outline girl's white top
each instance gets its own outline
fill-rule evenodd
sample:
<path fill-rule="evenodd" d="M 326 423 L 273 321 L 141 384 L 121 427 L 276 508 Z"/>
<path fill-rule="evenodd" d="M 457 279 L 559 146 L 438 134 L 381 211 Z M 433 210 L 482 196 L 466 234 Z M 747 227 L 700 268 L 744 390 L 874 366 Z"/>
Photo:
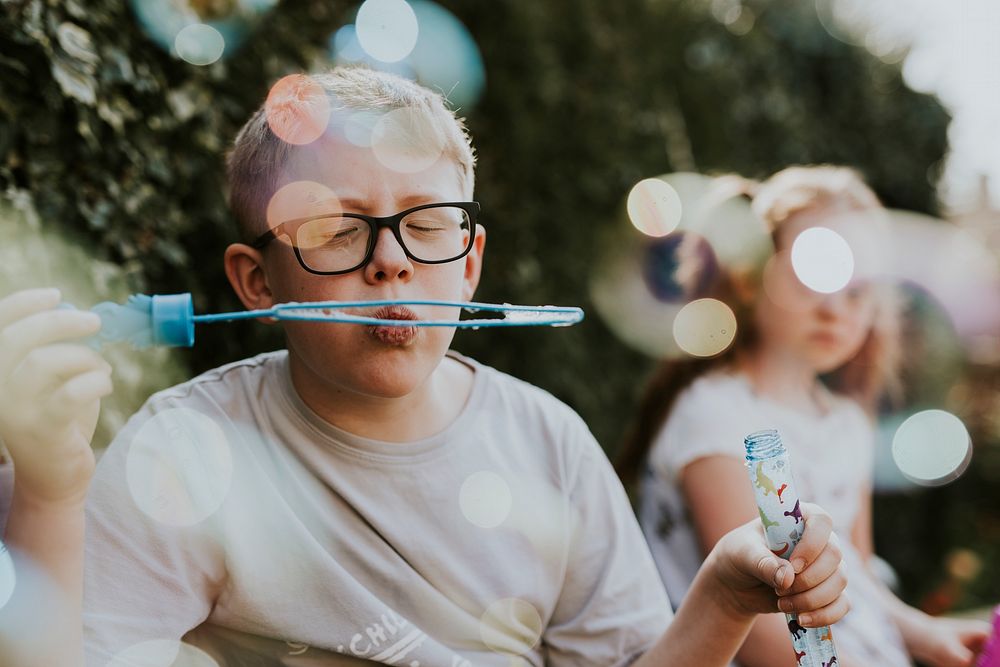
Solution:
<path fill-rule="evenodd" d="M 803 501 L 817 503 L 832 515 L 847 567 L 852 611 L 833 627 L 838 651 L 868 665 L 895 667 L 911 665 L 898 632 L 883 609 L 871 578 L 850 541 L 851 527 L 858 514 L 862 490 L 871 489 L 874 458 L 874 430 L 867 416 L 853 400 L 824 391 L 827 412 L 822 416 L 809 415 L 756 394 L 746 376 L 716 370 L 697 379 L 679 395 L 671 413 L 653 443 L 641 487 L 640 522 L 672 602 L 679 605 L 703 559 L 691 521 L 691 511 L 678 487 L 678 475 L 688 464 L 702 457 L 722 455 L 745 460 L 744 436 L 758 430 L 777 428 L 790 455 L 797 492 Z"/>

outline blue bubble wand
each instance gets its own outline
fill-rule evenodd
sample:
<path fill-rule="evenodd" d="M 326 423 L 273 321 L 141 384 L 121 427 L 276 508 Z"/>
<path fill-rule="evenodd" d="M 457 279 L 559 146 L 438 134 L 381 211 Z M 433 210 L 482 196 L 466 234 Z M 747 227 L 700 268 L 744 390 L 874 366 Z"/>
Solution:
<path fill-rule="evenodd" d="M 535 326 L 570 326 L 581 321 L 584 316 L 582 308 L 557 306 L 533 306 L 471 302 L 430 300 L 382 300 L 295 302 L 279 304 L 267 309 L 194 315 L 191 293 L 168 295 L 152 295 L 134 294 L 123 304 L 103 302 L 89 309 L 101 318 L 102 329 L 87 341 L 95 348 L 110 342 L 125 341 L 140 349 L 153 345 L 176 347 L 193 347 L 195 325 L 257 318 L 398 327 L 454 327 L 474 330 L 487 327 Z M 344 312 L 345 309 L 385 307 L 383 306 L 434 306 L 460 308 L 468 312 L 498 312 L 502 317 L 465 319 L 384 319 Z M 68 303 L 62 306 L 72 308 Z"/>

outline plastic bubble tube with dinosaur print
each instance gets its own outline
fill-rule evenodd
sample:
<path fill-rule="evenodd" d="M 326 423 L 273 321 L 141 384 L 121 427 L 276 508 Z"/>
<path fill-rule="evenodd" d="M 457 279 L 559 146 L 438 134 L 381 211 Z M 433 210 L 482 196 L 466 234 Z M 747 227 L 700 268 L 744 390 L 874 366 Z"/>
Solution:
<path fill-rule="evenodd" d="M 152 345 L 176 347 L 193 346 L 195 325 L 256 318 L 365 325 L 372 327 L 451 327 L 477 330 L 481 328 L 518 326 L 569 326 L 580 322 L 584 315 L 582 308 L 566 306 L 534 306 L 472 302 L 423 300 L 391 300 L 296 302 L 279 304 L 267 309 L 195 315 L 190 293 L 167 295 L 133 294 L 124 305 L 105 301 L 90 309 L 102 319 L 101 330 L 86 341 L 93 347 L 99 348 L 106 343 L 124 341 L 139 349 Z M 457 317 L 419 318 L 408 306 L 445 309 L 449 312 L 459 309 L 472 313 L 482 312 L 491 316 L 480 315 L 470 319 L 461 319 Z M 75 308 L 69 304 L 61 304 L 65 308 Z"/>
<path fill-rule="evenodd" d="M 804 521 L 794 483 L 788 454 L 776 429 L 751 433 L 745 438 L 746 460 L 768 546 L 774 554 L 787 559 L 804 532 Z M 798 665 L 802 667 L 832 667 L 838 664 L 830 627 L 802 628 L 797 619 L 797 615 L 785 613 L 786 619 Z"/>

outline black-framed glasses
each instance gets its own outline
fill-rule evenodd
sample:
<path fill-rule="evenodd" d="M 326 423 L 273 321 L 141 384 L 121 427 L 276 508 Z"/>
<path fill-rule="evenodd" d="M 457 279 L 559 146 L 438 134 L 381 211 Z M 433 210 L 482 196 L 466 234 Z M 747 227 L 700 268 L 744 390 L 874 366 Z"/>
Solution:
<path fill-rule="evenodd" d="M 476 223 L 480 208 L 478 201 L 425 204 L 408 209 L 391 216 L 381 217 L 345 212 L 324 214 L 286 221 L 263 234 L 250 245 L 259 250 L 283 234 L 289 237 L 300 265 L 308 272 L 320 275 L 332 275 L 348 273 L 366 265 L 373 255 L 380 229 L 389 228 L 409 259 L 424 264 L 443 264 L 462 258 L 470 252 L 474 243 Z"/>

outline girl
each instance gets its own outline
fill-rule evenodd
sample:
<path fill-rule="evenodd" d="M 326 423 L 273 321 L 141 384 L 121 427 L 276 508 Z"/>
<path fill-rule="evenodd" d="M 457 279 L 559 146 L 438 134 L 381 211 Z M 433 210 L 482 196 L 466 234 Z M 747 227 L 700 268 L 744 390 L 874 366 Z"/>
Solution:
<path fill-rule="evenodd" d="M 738 323 L 736 340 L 726 352 L 709 359 L 667 360 L 656 373 L 644 394 L 636 423 L 620 450 L 618 469 L 627 485 L 641 480 L 639 518 L 672 601 L 682 599 L 702 559 L 722 535 L 756 515 L 754 497 L 743 462 L 743 437 L 755 430 L 777 428 L 792 456 L 799 495 L 829 509 L 840 537 L 853 609 L 837 626 L 835 637 L 843 667 L 899 667 L 911 665 L 911 657 L 934 667 L 969 666 L 988 631 L 984 624 L 932 618 L 900 602 L 867 570 L 872 554 L 871 510 L 874 401 L 895 387 L 898 315 L 891 290 L 868 279 L 866 260 L 872 260 L 871 245 L 857 242 L 872 234 L 882 209 L 876 197 L 854 171 L 838 166 L 786 168 L 757 188 L 744 182 L 743 197 L 754 189 L 752 212 L 767 225 L 775 251 L 764 270 L 731 276 L 720 269 L 707 291 L 733 308 Z M 851 283 L 830 295 L 812 291 L 797 278 L 791 262 L 791 245 L 799 233 L 813 226 L 829 227 L 851 242 L 857 264 Z M 759 616 L 736 658 L 743 667 L 792 667 L 797 664 L 781 614 Z M 680 283 L 704 285 L 705 243 L 691 234 L 678 247 L 676 278 Z"/>

